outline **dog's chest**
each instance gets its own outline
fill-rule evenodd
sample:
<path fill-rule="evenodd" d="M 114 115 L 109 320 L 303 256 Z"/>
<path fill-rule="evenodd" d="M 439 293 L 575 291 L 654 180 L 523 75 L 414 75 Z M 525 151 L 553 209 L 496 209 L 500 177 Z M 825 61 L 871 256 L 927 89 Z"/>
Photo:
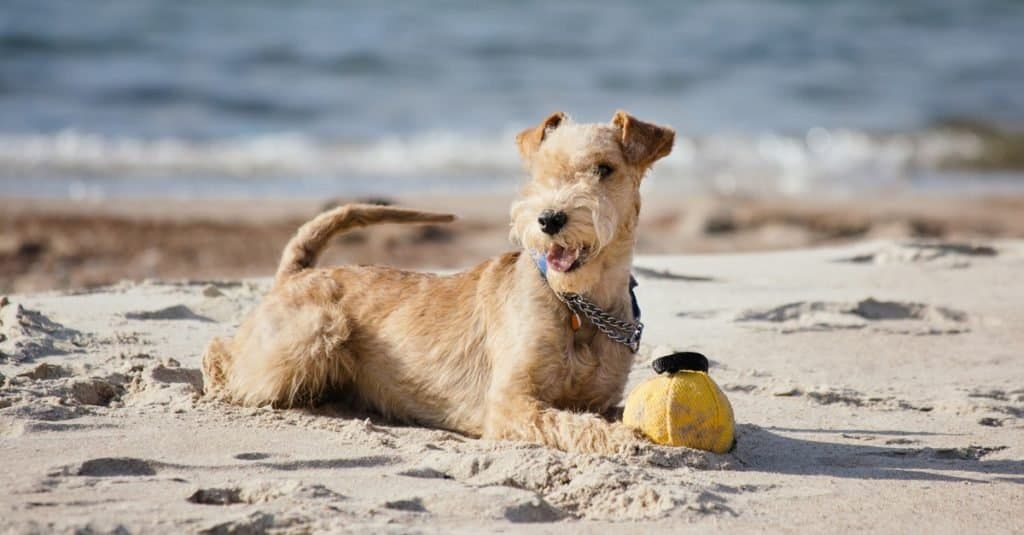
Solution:
<path fill-rule="evenodd" d="M 600 332 L 595 336 L 586 337 L 583 344 L 576 340 L 566 344 L 563 367 L 564 371 L 559 382 L 559 391 L 553 403 L 556 407 L 574 410 L 604 411 L 621 400 L 632 360 L 632 354 L 627 350 L 600 338 Z"/>

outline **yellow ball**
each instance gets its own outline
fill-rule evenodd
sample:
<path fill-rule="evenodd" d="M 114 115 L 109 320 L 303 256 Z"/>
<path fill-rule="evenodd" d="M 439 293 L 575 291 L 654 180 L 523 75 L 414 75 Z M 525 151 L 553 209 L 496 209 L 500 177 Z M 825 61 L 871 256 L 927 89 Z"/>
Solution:
<path fill-rule="evenodd" d="M 655 369 L 663 373 L 639 385 L 631 392 L 626 401 L 623 418 L 625 424 L 641 431 L 652 441 L 660 445 L 681 446 L 720 453 L 728 452 L 734 444 L 734 417 L 732 408 L 727 398 L 717 385 L 706 373 L 707 361 L 703 356 L 695 353 L 687 353 L 663 357 L 655 362 Z M 680 369 L 688 365 L 665 361 L 683 354 L 681 362 L 693 361 L 695 355 L 703 361 L 703 371 L 699 371 L 700 366 L 688 366 L 695 369 Z"/>

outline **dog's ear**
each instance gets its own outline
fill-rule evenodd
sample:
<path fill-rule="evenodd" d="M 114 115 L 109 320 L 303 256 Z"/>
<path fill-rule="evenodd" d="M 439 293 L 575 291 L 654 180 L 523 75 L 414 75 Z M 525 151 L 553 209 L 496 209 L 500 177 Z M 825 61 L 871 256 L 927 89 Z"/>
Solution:
<path fill-rule="evenodd" d="M 527 129 L 519 133 L 516 137 L 516 141 L 521 155 L 524 160 L 529 160 L 539 147 L 547 134 L 556 128 L 563 122 L 567 120 L 567 115 L 559 111 L 552 114 L 542 121 L 538 126 Z"/>
<path fill-rule="evenodd" d="M 675 133 L 671 128 L 664 127 L 641 121 L 620 110 L 615 113 L 611 124 L 621 130 L 621 142 L 627 162 L 645 168 L 649 166 L 659 159 L 668 155 L 671 151 L 673 146 Z"/>

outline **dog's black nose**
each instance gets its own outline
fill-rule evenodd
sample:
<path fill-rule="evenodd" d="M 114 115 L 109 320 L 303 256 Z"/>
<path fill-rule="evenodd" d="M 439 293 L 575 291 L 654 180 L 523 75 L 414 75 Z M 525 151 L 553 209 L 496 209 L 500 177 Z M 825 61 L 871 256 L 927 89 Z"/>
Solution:
<path fill-rule="evenodd" d="M 538 218 L 538 222 L 541 226 L 541 230 L 545 233 L 551 235 L 557 234 L 564 226 L 567 220 L 567 216 L 564 211 L 560 211 L 556 212 L 552 210 L 543 210 Z"/>

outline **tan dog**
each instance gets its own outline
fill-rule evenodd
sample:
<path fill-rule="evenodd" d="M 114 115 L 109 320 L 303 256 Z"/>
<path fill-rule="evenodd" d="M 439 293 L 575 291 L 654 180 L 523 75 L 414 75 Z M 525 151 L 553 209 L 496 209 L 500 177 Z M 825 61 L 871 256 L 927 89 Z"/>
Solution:
<path fill-rule="evenodd" d="M 609 453 L 631 450 L 643 443 L 630 428 L 598 417 L 619 403 L 635 355 L 627 345 L 613 341 L 585 318 L 580 323 L 558 294 L 581 294 L 611 315 L 628 323 L 634 321 L 628 284 L 640 204 L 639 186 L 649 166 L 672 151 L 673 130 L 642 122 L 620 111 L 609 124 L 574 124 L 560 112 L 516 136 L 520 152 L 532 179 L 512 208 L 512 237 L 526 249 L 491 259 L 467 271 L 449 276 L 400 271 L 385 267 L 347 266 L 330 269 L 313 268 L 319 252 L 335 233 L 380 222 L 446 222 L 453 216 L 380 206 L 346 205 L 327 212 L 306 223 L 285 248 L 273 288 L 231 340 L 213 339 L 204 355 L 203 370 L 208 394 L 245 405 L 293 406 L 336 394 L 400 420 L 457 431 L 474 437 L 529 441 L 571 451 Z M 532 254 L 547 261 L 547 277 L 542 276 Z"/>

